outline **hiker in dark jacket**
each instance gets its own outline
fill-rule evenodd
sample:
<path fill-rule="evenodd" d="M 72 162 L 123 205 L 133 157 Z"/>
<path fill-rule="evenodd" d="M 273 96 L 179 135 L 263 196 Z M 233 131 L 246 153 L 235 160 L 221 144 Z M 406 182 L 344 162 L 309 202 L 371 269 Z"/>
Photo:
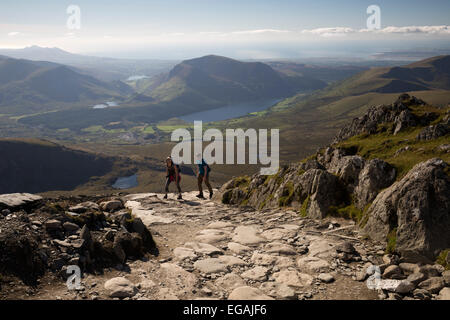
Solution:
<path fill-rule="evenodd" d="M 213 195 L 213 190 L 209 181 L 209 177 L 211 170 L 209 166 L 201 156 L 202 155 L 197 155 L 197 159 L 198 173 L 197 177 L 198 179 L 198 185 L 199 193 L 197 196 L 198 198 L 203 199 L 205 198 L 203 194 L 203 189 L 202 185 L 204 181 L 208 189 L 210 194 L 209 193 L 209 198 L 211 199 Z"/>
<path fill-rule="evenodd" d="M 169 186 L 171 182 L 176 182 L 177 189 L 179 194 L 178 197 L 179 200 L 182 199 L 182 193 L 180 185 L 181 177 L 181 175 L 179 165 L 174 164 L 174 163 L 171 157 L 166 158 L 166 175 L 165 194 L 164 199 L 168 199 Z"/>

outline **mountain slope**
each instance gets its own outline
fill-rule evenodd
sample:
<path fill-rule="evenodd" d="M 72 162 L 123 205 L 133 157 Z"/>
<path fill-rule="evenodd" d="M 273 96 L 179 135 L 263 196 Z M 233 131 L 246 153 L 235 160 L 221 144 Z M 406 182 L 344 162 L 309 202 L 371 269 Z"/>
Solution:
<path fill-rule="evenodd" d="M 25 60 L 20 60 L 4 57 L 0 57 L 0 108 L 4 113 L 19 114 L 33 113 L 55 108 L 55 104 L 77 104 L 90 102 L 110 98 L 119 98 L 124 94 L 128 94 L 132 91 L 126 84 L 122 83 L 120 85 L 103 82 L 92 77 L 78 73 L 71 68 L 66 66 L 48 62 L 40 62 Z"/>
<path fill-rule="evenodd" d="M 182 101 L 199 101 L 203 100 L 209 103 L 231 103 L 285 97 L 298 92 L 323 88 L 326 84 L 319 80 L 296 77 L 288 77 L 277 72 L 267 65 L 259 62 L 242 62 L 223 57 L 211 55 L 195 59 L 184 61 L 173 68 L 167 76 L 161 79 L 157 86 L 153 83 L 145 93 L 161 101 L 169 101 L 173 100 Z"/>
<path fill-rule="evenodd" d="M 280 128 L 281 159 L 285 161 L 291 161 L 299 156 L 306 156 L 327 143 L 339 130 L 344 124 L 354 118 L 362 115 L 373 105 L 388 104 L 400 94 L 405 91 L 436 106 L 447 106 L 450 102 L 450 88 L 447 84 L 447 80 L 450 75 L 448 67 L 450 56 L 439 56 L 402 67 L 386 68 L 372 68 L 343 81 L 335 83 L 322 90 L 309 95 L 300 94 L 284 100 L 270 110 L 229 122 L 216 123 L 216 126 L 223 128 L 233 127 L 238 128 Z"/>
<path fill-rule="evenodd" d="M 450 227 L 450 147 L 450 107 L 443 109 L 434 107 L 417 98 L 403 94 L 392 104 L 371 107 L 368 112 L 343 128 L 334 142 L 303 161 L 284 166 L 273 176 L 258 175 L 235 178 L 223 186 L 216 198 L 224 203 L 267 209 L 282 207 L 291 207 L 303 216 L 318 219 L 334 216 L 352 219 L 359 223 L 365 234 L 376 241 L 386 242 L 387 253 L 401 253 L 404 258 L 419 261 L 433 261 L 440 253 L 450 247 L 450 236 L 447 231 Z"/>
<path fill-rule="evenodd" d="M 411 91 L 442 90 L 450 90 L 450 56 L 439 56 L 407 65 L 402 67 L 382 68 L 375 68 L 361 73 L 337 85 L 331 92 L 331 94 L 338 93 L 341 95 L 357 95 L 370 92 L 389 93 L 398 93 Z"/>
<path fill-rule="evenodd" d="M 154 76 L 167 71 L 175 65 L 178 61 L 162 60 L 140 59 L 119 59 L 103 57 L 89 56 L 71 53 L 58 48 L 50 48 L 35 46 L 31 46 L 20 49 L 0 49 L 0 55 L 2 55 L 17 59 L 22 59 L 36 61 L 49 61 L 55 63 L 71 66 L 77 68 L 80 72 L 94 77 L 103 81 L 125 80 L 132 76 L 141 75 L 145 75 L 149 77 Z"/>
<path fill-rule="evenodd" d="M 29 192 L 44 192 L 50 190 L 71 190 L 83 184 L 89 182 L 90 178 L 102 176 L 111 171 L 113 167 L 113 161 L 111 158 L 101 157 L 94 154 L 72 150 L 50 142 L 38 140 L 0 139 L 0 152 L 2 156 L 0 159 L 0 174 L 2 178 L 0 182 L 0 193 Z"/>

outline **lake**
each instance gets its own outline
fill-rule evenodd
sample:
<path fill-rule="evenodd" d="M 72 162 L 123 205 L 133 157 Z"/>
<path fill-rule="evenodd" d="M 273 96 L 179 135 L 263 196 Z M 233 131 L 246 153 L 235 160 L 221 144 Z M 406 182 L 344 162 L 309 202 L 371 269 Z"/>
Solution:
<path fill-rule="evenodd" d="M 207 122 L 227 120 L 243 116 L 254 112 L 258 112 L 263 111 L 271 107 L 282 100 L 280 99 L 273 99 L 269 100 L 266 100 L 242 103 L 228 105 L 220 108 L 195 113 L 179 117 L 177 117 L 187 122 L 200 121 Z"/>
<path fill-rule="evenodd" d="M 93 109 L 104 109 L 110 107 L 116 107 L 120 105 L 117 102 L 113 101 L 107 101 L 109 102 L 105 102 L 105 104 L 98 104 L 93 106 Z"/>
<path fill-rule="evenodd" d="M 135 173 L 134 175 L 126 177 L 119 177 L 116 181 L 112 186 L 113 188 L 122 190 L 126 189 L 130 189 L 138 186 L 137 176 Z"/>
<path fill-rule="evenodd" d="M 136 81 L 149 78 L 148 76 L 142 75 L 133 75 L 135 76 L 131 76 L 125 81 Z"/>

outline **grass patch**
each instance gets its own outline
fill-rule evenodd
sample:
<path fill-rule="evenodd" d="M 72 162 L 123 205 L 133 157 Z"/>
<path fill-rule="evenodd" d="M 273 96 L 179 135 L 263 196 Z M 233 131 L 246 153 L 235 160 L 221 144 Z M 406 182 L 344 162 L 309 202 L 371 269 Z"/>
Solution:
<path fill-rule="evenodd" d="M 368 211 L 372 204 L 373 203 L 370 203 L 365 206 L 365 207 L 362 214 L 362 218 L 359 224 L 360 228 L 364 228 L 366 225 L 369 219 L 369 216 Z"/>
<path fill-rule="evenodd" d="M 364 134 L 352 137 L 345 141 L 338 143 L 337 147 L 342 148 L 356 148 L 357 154 L 368 160 L 377 158 L 382 159 L 394 166 L 397 170 L 397 180 L 400 180 L 410 170 L 417 164 L 435 157 L 439 157 L 448 163 L 450 160 L 450 153 L 437 151 L 437 147 L 444 144 L 448 144 L 449 135 L 444 136 L 430 141 L 419 141 L 415 139 L 424 127 L 412 127 L 405 130 L 394 136 L 387 130 L 381 129 L 381 132 L 371 135 Z M 396 152 L 408 146 L 409 150 L 398 153 Z M 447 110 L 441 109 L 435 109 L 443 113 Z M 381 126 L 386 129 L 390 125 L 388 124 Z"/>
<path fill-rule="evenodd" d="M 155 131 L 153 127 L 154 126 L 146 126 L 142 131 L 143 133 L 150 134 L 154 134 L 155 132 Z"/>
<path fill-rule="evenodd" d="M 331 216 L 344 218 L 346 219 L 350 219 L 358 223 L 363 219 L 363 211 L 354 206 L 354 204 L 344 207 L 338 208 L 340 207 L 335 207 L 333 206 L 329 208 L 329 213 Z"/>
<path fill-rule="evenodd" d="M 303 217 L 307 217 L 307 211 L 309 206 L 310 198 L 310 197 L 309 194 L 302 204 L 301 208 L 300 209 L 300 215 Z"/>
<path fill-rule="evenodd" d="M 387 236 L 386 241 L 387 239 L 386 252 L 387 254 L 391 254 L 395 253 L 396 248 L 397 234 L 397 228 L 395 228 L 391 230 Z"/>
<path fill-rule="evenodd" d="M 285 207 L 292 203 L 294 195 L 294 186 L 292 182 L 290 181 L 288 182 L 287 182 L 284 188 L 282 195 L 279 199 L 278 203 L 280 207 Z"/>
<path fill-rule="evenodd" d="M 246 191 L 247 191 L 251 180 L 249 176 L 243 176 L 236 178 L 234 181 L 234 187 L 240 188 L 241 190 Z"/>
<path fill-rule="evenodd" d="M 266 205 L 266 204 L 272 200 L 273 200 L 273 196 L 274 198 L 273 194 L 271 194 L 260 204 L 259 209 L 260 210 L 262 210 Z"/>
<path fill-rule="evenodd" d="M 447 263 L 447 257 L 450 253 L 450 249 L 446 249 L 441 252 L 437 258 L 436 263 L 442 265 L 445 269 L 446 270 L 450 270 L 450 264 Z"/>

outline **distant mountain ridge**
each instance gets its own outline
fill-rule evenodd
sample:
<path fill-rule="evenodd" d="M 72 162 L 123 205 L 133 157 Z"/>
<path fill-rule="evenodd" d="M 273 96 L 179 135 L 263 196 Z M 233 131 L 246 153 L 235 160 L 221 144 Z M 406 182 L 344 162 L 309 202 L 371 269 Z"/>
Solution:
<path fill-rule="evenodd" d="M 306 79 L 302 77 L 288 77 L 274 70 L 266 64 L 259 62 L 243 62 L 224 57 L 213 55 L 184 61 L 173 68 L 165 77 L 161 77 L 158 83 L 153 83 L 145 94 L 149 95 L 158 100 L 163 101 L 175 100 L 179 101 L 203 100 L 212 103 L 230 103 L 287 97 L 299 91 L 310 91 L 326 87 L 326 83 L 320 80 L 312 79 Z"/>
<path fill-rule="evenodd" d="M 362 94 L 370 92 L 387 93 L 396 93 L 417 91 L 440 90 L 450 90 L 450 56 L 438 56 L 400 67 L 380 68 L 375 68 L 361 73 L 337 85 L 333 90 L 339 91 L 341 95 L 351 95 Z"/>
<path fill-rule="evenodd" d="M 0 57 L 0 109 L 6 113 L 17 114 L 26 114 L 33 110 L 37 112 L 56 107 L 55 105 L 64 104 L 74 104 L 112 98 L 120 98 L 121 95 L 128 94 L 132 91 L 125 83 L 117 84 L 104 82 L 90 76 L 82 74 L 70 67 L 54 63 L 41 61 L 34 61 L 4 57 Z"/>
<path fill-rule="evenodd" d="M 121 59 L 84 55 L 71 53 L 56 47 L 52 48 L 41 47 L 35 45 L 19 49 L 0 49 L 0 55 L 6 56 L 17 59 L 22 59 L 36 61 L 47 61 L 55 63 L 62 64 L 77 68 L 80 73 L 87 74 L 103 81 L 125 80 L 129 77 L 139 75 L 154 76 L 162 72 L 166 72 L 178 62 L 178 61 L 146 59 Z"/>

